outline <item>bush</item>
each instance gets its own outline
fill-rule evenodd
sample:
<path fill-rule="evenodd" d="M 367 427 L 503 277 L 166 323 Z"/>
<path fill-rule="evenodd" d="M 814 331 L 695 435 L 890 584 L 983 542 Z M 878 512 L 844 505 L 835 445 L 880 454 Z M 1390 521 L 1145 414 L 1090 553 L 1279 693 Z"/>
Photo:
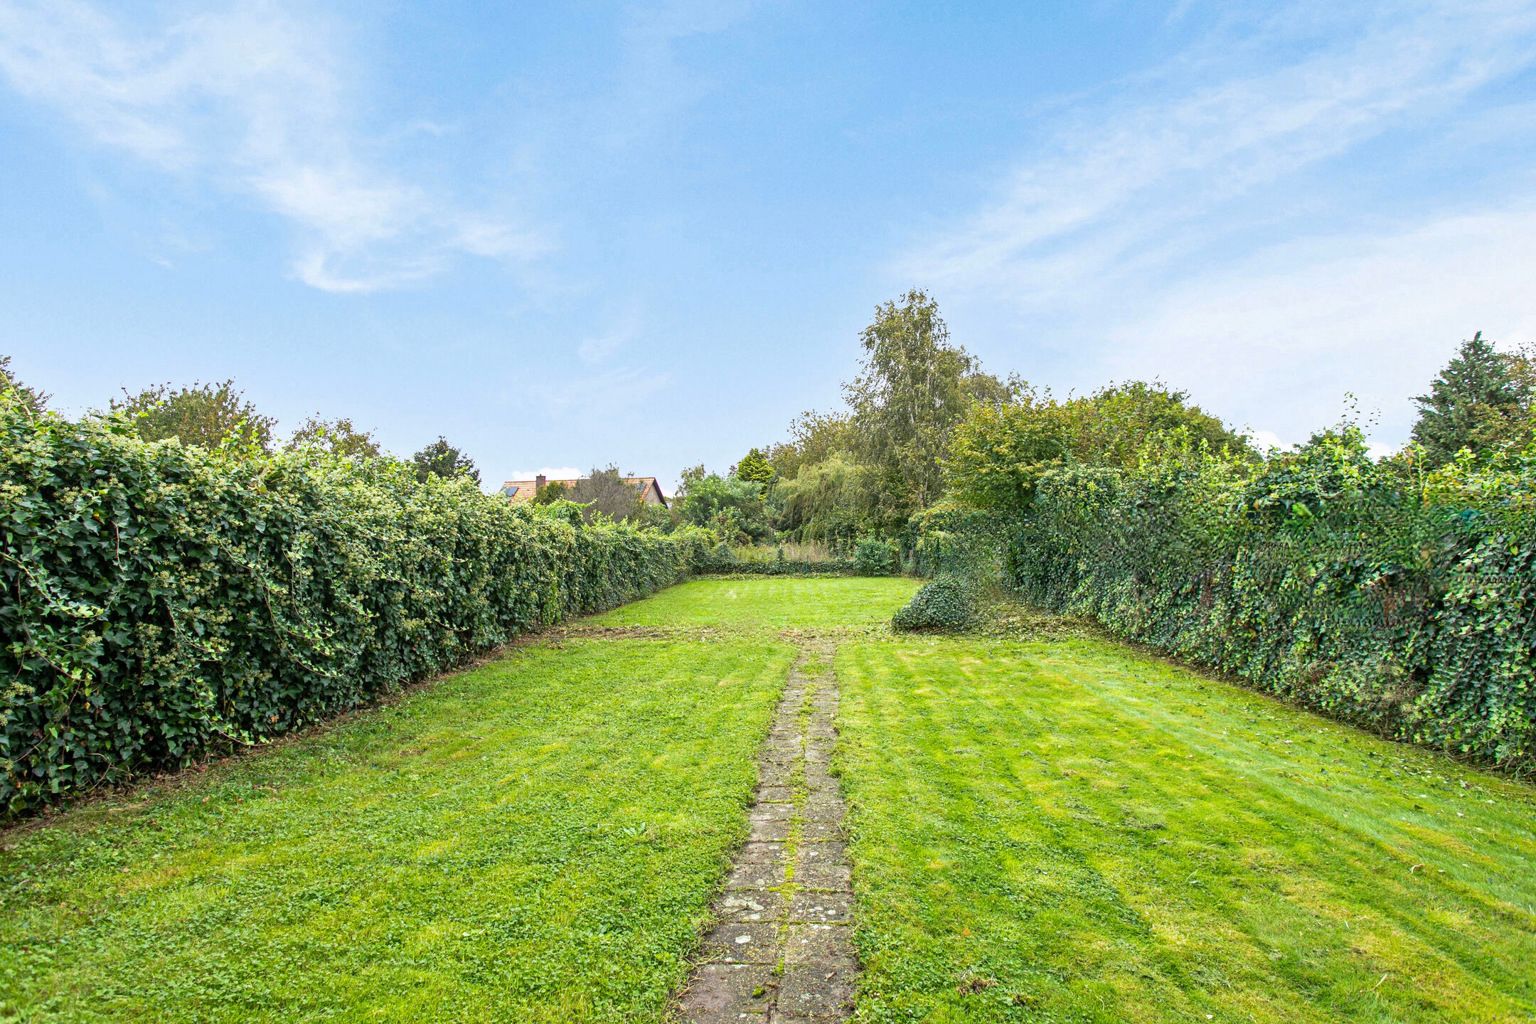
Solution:
<path fill-rule="evenodd" d="M 972 625 L 977 619 L 977 606 L 973 585 L 965 578 L 957 574 L 943 573 L 922 587 L 907 605 L 897 611 L 892 621 L 894 628 L 905 631 L 940 630 L 958 630 Z"/>
<path fill-rule="evenodd" d="M 897 572 L 900 564 L 900 554 L 896 547 L 888 541 L 870 537 L 866 537 L 858 541 L 854 552 L 853 561 L 856 574 L 863 576 L 887 576 Z"/>
<path fill-rule="evenodd" d="M 212 752 L 261 741 L 450 668 L 521 633 L 577 614 L 611 607 L 674 582 L 702 546 L 697 535 L 666 536 L 621 526 L 588 526 L 561 517 L 559 508 L 514 507 L 463 480 L 417 479 L 413 466 L 386 460 L 352 460 L 311 449 L 274 454 L 144 441 L 125 420 L 31 417 L 10 396 L 0 398 L 0 673 L 0 815 L 14 813 L 144 772 L 182 767 Z"/>

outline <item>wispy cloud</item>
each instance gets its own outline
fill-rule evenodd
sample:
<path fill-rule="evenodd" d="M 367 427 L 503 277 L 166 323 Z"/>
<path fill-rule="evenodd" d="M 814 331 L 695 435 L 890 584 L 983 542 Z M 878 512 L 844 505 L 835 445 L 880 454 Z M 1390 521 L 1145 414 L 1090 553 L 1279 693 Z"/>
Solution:
<path fill-rule="evenodd" d="M 1121 322 L 1106 326 L 1103 367 L 1116 378 L 1166 375 L 1227 415 L 1263 417 L 1252 426 L 1272 429 L 1290 441 L 1304 439 L 1308 430 L 1336 420 L 1344 411 L 1345 392 L 1357 394 L 1364 414 L 1380 416 L 1387 435 L 1401 440 L 1411 420 L 1410 396 L 1420 393 L 1459 341 L 1479 330 L 1502 342 L 1536 341 L 1536 306 L 1532 270 L 1536 265 L 1536 205 L 1450 215 L 1369 235 L 1349 234 L 1311 238 L 1261 252 L 1226 267 L 1179 282 Z"/>
<path fill-rule="evenodd" d="M 0 75 L 20 93 L 59 112 L 99 144 L 120 149 L 170 173 L 189 176 L 253 199 L 295 227 L 299 246 L 291 270 L 304 283 L 331 292 L 367 292 L 404 285 L 441 273 L 458 256 L 529 260 L 546 248 L 537 234 L 494 215 L 462 209 L 437 191 L 392 172 L 381 142 L 358 130 L 352 111 L 348 57 L 333 24 L 259 0 L 148 27 L 78 0 L 0 2 Z"/>
<path fill-rule="evenodd" d="M 1131 98 L 1076 105 L 1046 135 L 1048 141 L 1017 167 L 992 201 L 962 225 L 921 241 L 898 264 L 905 275 L 937 286 L 976 291 L 1007 289 L 1018 302 L 1055 301 L 1063 291 L 1128 268 L 1139 269 L 1177 252 L 1192 233 L 1208 235 L 1231 228 L 1200 223 L 1224 204 L 1329 159 L 1431 110 L 1454 104 L 1485 85 L 1528 68 L 1536 59 L 1536 4 L 1524 0 L 1457 1 L 1352 9 L 1352 19 L 1328 26 L 1332 44 L 1296 43 L 1296 23 L 1323 17 L 1315 8 L 1290 6 L 1235 43 L 1225 36 L 1116 91 Z M 1237 61 L 1216 52 L 1228 45 L 1236 51 Z"/>
<path fill-rule="evenodd" d="M 1479 329 L 1510 341 L 1536 340 L 1531 268 L 1536 262 L 1536 152 L 1517 140 L 1536 140 L 1528 96 L 1497 88 L 1536 68 L 1536 3 L 1531 0 L 1423 0 L 1374 6 L 1296 4 L 1200 42 L 1163 66 L 1098 98 L 1080 97 L 1058 114 L 979 211 L 920 240 L 898 262 L 899 278 L 933 286 L 974 322 L 989 321 L 1001 337 L 1032 330 L 1036 356 L 1057 360 L 1057 376 L 1079 386 L 1107 378 L 1156 377 L 1192 391 L 1197 401 L 1273 439 L 1299 440 L 1345 413 L 1345 392 L 1354 392 L 1388 440 L 1401 441 L 1412 419 L 1410 402 L 1462 338 Z M 1478 180 L 1467 180 L 1468 154 L 1498 146 Z M 1416 170 L 1372 164 L 1390 150 L 1409 155 Z M 1429 183 L 1417 194 L 1409 183 L 1417 172 Z M 1334 174 L 1356 175 L 1332 191 Z"/>
<path fill-rule="evenodd" d="M 584 409 L 612 411 L 632 407 L 664 389 L 670 381 L 670 374 L 629 368 L 621 368 L 574 378 L 542 388 L 538 395 L 553 415 L 561 415 Z"/>
<path fill-rule="evenodd" d="M 621 52 L 614 93 L 602 101 L 609 143 L 628 144 L 655 129 L 678 111 L 705 95 L 710 87 L 677 53 L 688 40 L 720 33 L 736 25 L 754 9 L 755 0 L 664 0 L 654 3 L 638 3 L 627 6 L 621 27 Z"/>

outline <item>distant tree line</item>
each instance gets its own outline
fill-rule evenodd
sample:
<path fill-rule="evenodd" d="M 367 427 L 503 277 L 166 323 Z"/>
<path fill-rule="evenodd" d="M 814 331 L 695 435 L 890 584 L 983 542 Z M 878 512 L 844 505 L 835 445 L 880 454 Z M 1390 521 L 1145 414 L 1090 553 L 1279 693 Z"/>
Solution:
<path fill-rule="evenodd" d="M 388 457 L 372 433 L 357 427 L 350 418 L 324 419 L 317 414 L 307 417 L 282 444 L 275 438 L 276 419 L 262 414 L 231 379 L 174 387 L 168 383 L 150 386 L 134 393 L 124 390 L 121 397 L 110 400 L 108 411 L 128 418 L 144 441 L 172 440 L 210 450 L 222 448 L 242 449 L 269 454 L 280 448 L 314 448 L 345 457 L 375 459 Z M 430 476 L 448 479 L 464 476 L 479 484 L 481 475 L 470 457 L 441 436 L 410 457 L 420 480 Z M 45 411 L 49 396 L 19 382 L 11 371 L 9 356 L 0 356 L 0 391 L 10 391 L 35 413 Z"/>

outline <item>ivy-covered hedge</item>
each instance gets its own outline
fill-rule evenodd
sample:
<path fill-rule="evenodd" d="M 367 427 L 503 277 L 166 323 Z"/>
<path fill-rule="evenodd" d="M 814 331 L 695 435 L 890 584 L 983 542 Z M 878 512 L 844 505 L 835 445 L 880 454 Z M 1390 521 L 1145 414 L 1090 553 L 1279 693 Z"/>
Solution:
<path fill-rule="evenodd" d="M 1256 685 L 1391 736 L 1510 765 L 1536 764 L 1536 459 L 1530 452 L 1489 468 L 1465 462 L 1424 478 L 1368 460 L 1357 434 L 1323 435 L 1301 452 L 1252 469 L 1216 459 L 1194 457 L 1136 471 L 1064 468 L 1045 473 L 1012 533 L 1008 556 L 1013 583 L 1030 599 L 1057 610 L 1092 615 L 1114 632 L 1241 677 Z"/>
<path fill-rule="evenodd" d="M 284 733 L 451 667 L 530 629 L 629 600 L 674 582 L 709 544 L 693 531 L 670 536 L 612 525 L 589 526 L 562 512 L 511 506 L 460 481 L 418 482 L 409 466 L 300 452 L 267 455 L 144 442 L 113 421 L 34 417 L 0 394 L 0 817 L 137 774 L 182 766 L 209 753 Z"/>

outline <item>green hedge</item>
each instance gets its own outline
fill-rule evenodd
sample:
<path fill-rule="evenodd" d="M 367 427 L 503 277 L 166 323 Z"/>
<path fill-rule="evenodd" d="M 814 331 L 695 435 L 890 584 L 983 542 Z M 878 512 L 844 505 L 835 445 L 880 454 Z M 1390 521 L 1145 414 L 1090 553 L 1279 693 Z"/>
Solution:
<path fill-rule="evenodd" d="M 1029 599 L 1058 610 L 1093 616 L 1114 632 L 1242 677 L 1254 684 L 1391 736 L 1514 766 L 1536 764 L 1536 475 L 1536 456 L 1509 457 L 1501 468 L 1480 469 L 1466 462 L 1423 480 L 1368 460 L 1358 438 L 1347 434 L 1317 438 L 1305 451 L 1251 470 L 1206 457 L 1129 474 L 1114 470 L 1061 469 L 1046 473 L 1012 534 L 1008 555 L 1013 582 Z"/>
<path fill-rule="evenodd" d="M 486 497 L 464 481 L 418 483 L 410 467 L 390 462 L 359 462 L 312 452 L 209 452 L 172 442 L 146 443 L 110 420 L 33 417 L 0 394 L 0 815 L 14 813 L 144 772 L 181 767 L 210 753 L 276 736 L 457 665 L 530 629 L 627 601 L 674 582 L 708 545 L 696 532 L 666 535 L 615 526 L 583 526 L 578 519 Z"/>

